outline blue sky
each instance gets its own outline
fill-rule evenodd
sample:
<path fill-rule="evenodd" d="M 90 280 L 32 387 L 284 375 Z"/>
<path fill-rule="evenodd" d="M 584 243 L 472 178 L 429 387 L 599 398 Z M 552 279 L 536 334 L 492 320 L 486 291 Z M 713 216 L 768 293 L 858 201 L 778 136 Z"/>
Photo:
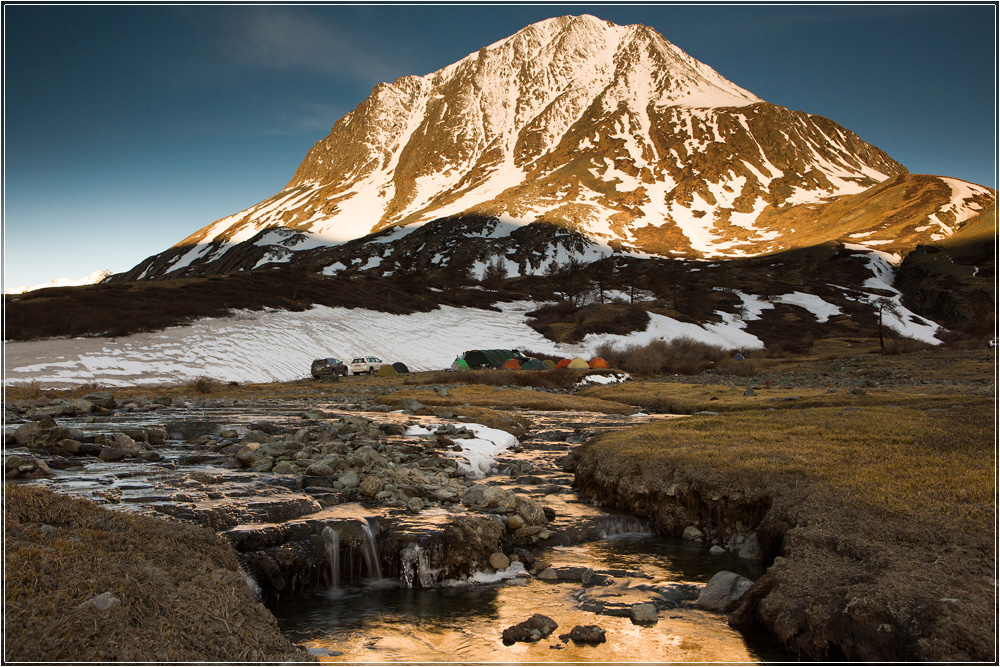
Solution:
<path fill-rule="evenodd" d="M 645 23 L 729 79 L 770 102 L 830 118 L 887 152 L 913 172 L 953 176 L 996 188 L 996 6 L 989 4 L 897 5 L 605 4 L 505 5 L 266 5 L 4 6 L 4 98 L 3 287 L 38 284 L 59 277 L 79 278 L 103 268 L 122 272 L 217 219 L 266 199 L 285 185 L 310 147 L 380 82 L 435 71 L 534 22 L 553 16 L 588 13 L 620 24 Z"/>

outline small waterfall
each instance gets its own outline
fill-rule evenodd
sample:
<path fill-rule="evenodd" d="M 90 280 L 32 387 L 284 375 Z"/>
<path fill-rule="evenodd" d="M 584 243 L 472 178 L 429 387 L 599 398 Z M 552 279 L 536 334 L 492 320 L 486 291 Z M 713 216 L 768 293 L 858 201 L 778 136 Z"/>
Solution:
<path fill-rule="evenodd" d="M 370 525 L 367 521 L 363 521 L 362 525 L 363 533 L 362 554 L 367 564 L 370 576 L 374 582 L 381 582 L 382 578 L 378 552 L 373 531 Z"/>
<path fill-rule="evenodd" d="M 334 589 L 339 589 L 340 571 L 340 532 L 328 526 L 323 529 L 322 534 L 326 549 L 328 562 L 330 567 L 331 579 L 331 584 Z"/>
<path fill-rule="evenodd" d="M 652 535 L 654 532 L 649 522 L 638 518 L 625 516 L 616 516 L 612 516 L 604 517 L 598 521 L 597 526 L 603 537 L 632 533 Z"/>

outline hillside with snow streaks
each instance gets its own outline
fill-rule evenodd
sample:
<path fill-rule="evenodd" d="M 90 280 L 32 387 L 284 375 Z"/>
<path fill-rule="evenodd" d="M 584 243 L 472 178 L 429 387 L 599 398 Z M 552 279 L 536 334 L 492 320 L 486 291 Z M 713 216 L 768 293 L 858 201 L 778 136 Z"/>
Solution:
<path fill-rule="evenodd" d="M 514 229 L 538 223 L 552 223 L 624 254 L 693 258 L 751 257 L 863 233 L 862 242 L 872 246 L 893 241 L 892 230 L 845 228 L 823 222 L 826 209 L 846 199 L 865 198 L 908 171 L 889 156 L 829 119 L 767 103 L 679 49 L 650 27 L 639 25 L 620 26 L 587 15 L 552 18 L 529 26 L 438 71 L 381 84 L 312 147 L 284 189 L 261 203 L 211 224 L 121 276 L 122 280 L 214 274 L 308 257 L 311 269 L 331 273 L 353 266 L 339 256 L 323 265 L 314 261 L 321 252 L 394 227 L 405 235 L 432 221 L 473 216 L 497 218 Z M 956 230 L 996 200 L 992 189 L 928 176 L 942 185 L 892 219 L 908 227 L 907 247 Z M 891 202 L 907 204 L 916 195 L 902 186 Z M 836 220 L 851 220 L 838 209 Z"/>

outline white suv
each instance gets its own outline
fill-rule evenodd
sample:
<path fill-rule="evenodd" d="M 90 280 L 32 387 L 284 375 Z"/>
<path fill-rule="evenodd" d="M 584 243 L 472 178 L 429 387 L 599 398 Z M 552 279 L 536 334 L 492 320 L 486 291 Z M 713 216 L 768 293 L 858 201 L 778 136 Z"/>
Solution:
<path fill-rule="evenodd" d="M 350 369 L 353 375 L 367 374 L 371 375 L 377 372 L 384 364 L 382 360 L 376 357 L 371 356 L 367 357 L 359 357 L 353 359 L 350 365 Z"/>

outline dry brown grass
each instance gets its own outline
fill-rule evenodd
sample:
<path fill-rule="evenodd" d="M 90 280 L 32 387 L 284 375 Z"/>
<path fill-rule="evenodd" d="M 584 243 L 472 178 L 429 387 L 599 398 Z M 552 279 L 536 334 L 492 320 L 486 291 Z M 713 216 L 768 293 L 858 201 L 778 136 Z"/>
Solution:
<path fill-rule="evenodd" d="M 160 662 L 203 661 L 257 661 L 310 660 L 281 635 L 274 617 L 255 600 L 238 569 L 236 555 L 226 542 L 209 531 L 196 526 L 124 512 L 109 511 L 89 501 L 61 496 L 37 487 L 7 484 L 4 491 L 5 661 Z M 107 610 L 79 609 L 78 605 L 107 591 L 119 598 L 123 604 Z"/>
<path fill-rule="evenodd" d="M 490 369 L 463 371 L 444 371 L 419 374 L 404 380 L 405 385 L 432 384 L 478 384 L 494 386 L 511 386 L 557 388 L 572 388 L 586 371 L 564 368 L 542 371 L 497 369 Z"/>
<path fill-rule="evenodd" d="M 797 410 L 747 411 L 734 414 L 661 421 L 606 436 L 593 445 L 604 473 L 613 476 L 617 467 L 638 465 L 654 491 L 658 480 L 669 479 L 668 471 L 682 466 L 704 471 L 723 488 L 759 488 L 805 480 L 816 484 L 844 502 L 894 514 L 912 516 L 921 521 L 975 531 L 989 530 L 995 517 L 996 472 L 994 403 L 988 399 L 964 397 L 962 406 L 927 409 L 923 407 L 870 407 L 854 412 L 838 406 Z"/>
<path fill-rule="evenodd" d="M 584 397 L 571 394 L 556 394 L 538 391 L 488 387 L 483 385 L 467 385 L 449 390 L 448 396 L 440 396 L 436 391 L 426 390 L 404 389 L 380 398 L 381 402 L 397 407 L 401 406 L 403 398 L 412 398 L 428 406 L 449 408 L 458 413 L 464 405 L 502 409 L 523 409 L 556 411 L 567 410 L 616 414 L 630 414 L 635 412 L 634 408 L 624 403 L 590 397 Z"/>

